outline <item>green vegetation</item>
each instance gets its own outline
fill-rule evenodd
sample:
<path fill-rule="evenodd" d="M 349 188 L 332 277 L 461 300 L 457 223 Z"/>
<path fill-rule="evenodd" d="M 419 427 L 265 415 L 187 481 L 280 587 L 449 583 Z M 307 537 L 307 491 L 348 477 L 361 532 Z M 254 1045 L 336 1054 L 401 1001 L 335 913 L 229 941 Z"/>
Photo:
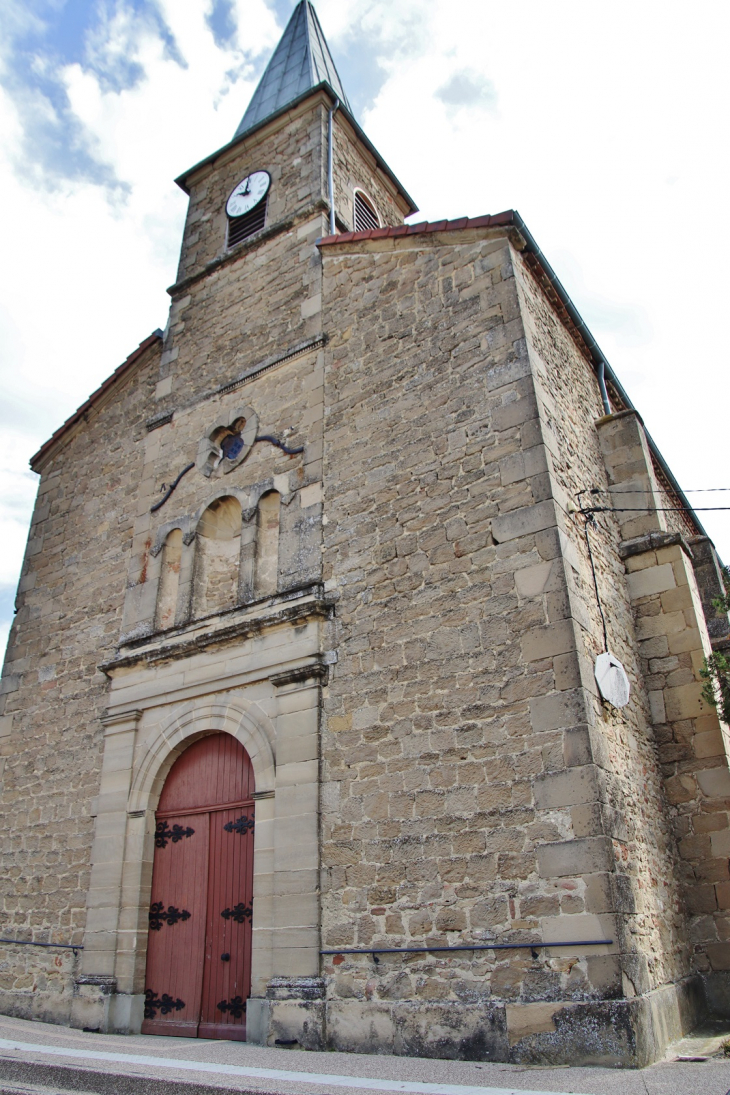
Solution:
<path fill-rule="evenodd" d="M 715 651 L 709 657 L 705 657 L 702 668 L 700 671 L 705 683 L 702 690 L 703 699 L 717 710 L 724 722 L 730 723 L 730 658 L 719 651 Z M 730 567 L 724 567 L 722 574 L 724 593 L 713 600 L 713 604 L 719 616 L 730 613 Z"/>

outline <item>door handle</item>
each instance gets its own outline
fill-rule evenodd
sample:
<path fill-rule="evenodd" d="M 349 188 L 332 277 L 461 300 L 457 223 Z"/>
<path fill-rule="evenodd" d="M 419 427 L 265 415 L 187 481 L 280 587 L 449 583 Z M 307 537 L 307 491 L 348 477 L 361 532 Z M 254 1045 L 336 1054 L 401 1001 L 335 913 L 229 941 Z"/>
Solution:
<path fill-rule="evenodd" d="M 226 953 L 221 954 L 221 960 L 225 962 L 231 961 L 230 960 L 230 953 L 226 952 Z"/>

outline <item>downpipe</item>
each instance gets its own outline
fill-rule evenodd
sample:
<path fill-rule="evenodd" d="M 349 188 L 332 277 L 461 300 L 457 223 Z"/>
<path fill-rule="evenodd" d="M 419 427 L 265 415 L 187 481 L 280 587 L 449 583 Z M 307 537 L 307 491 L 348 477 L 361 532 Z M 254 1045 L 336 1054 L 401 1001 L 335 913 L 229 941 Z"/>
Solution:
<path fill-rule="evenodd" d="M 333 173 L 333 118 L 340 105 L 340 100 L 336 99 L 334 104 L 330 109 L 328 115 L 328 195 L 330 208 L 329 221 L 329 235 L 336 235 L 334 194 Z"/>

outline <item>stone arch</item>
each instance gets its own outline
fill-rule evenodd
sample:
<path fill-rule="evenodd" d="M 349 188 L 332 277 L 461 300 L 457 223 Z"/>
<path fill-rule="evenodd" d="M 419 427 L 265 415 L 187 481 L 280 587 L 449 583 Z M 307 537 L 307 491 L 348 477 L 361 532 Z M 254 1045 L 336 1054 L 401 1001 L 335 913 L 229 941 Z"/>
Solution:
<path fill-rule="evenodd" d="M 159 573 L 155 617 L 155 630 L 170 628 L 176 623 L 183 547 L 183 535 L 181 527 L 177 526 L 170 530 L 163 544 L 161 563 Z"/>
<path fill-rule="evenodd" d="M 234 487 L 222 487 L 210 493 L 203 504 L 188 518 L 188 537 L 192 539 L 198 531 L 199 524 L 207 510 L 219 500 L 228 497 L 234 498 L 240 503 L 245 521 L 249 505 L 250 507 L 249 491 Z"/>
<path fill-rule="evenodd" d="M 381 217 L 371 197 L 359 187 L 355 187 L 354 192 L 353 223 L 355 232 L 377 229 L 381 226 Z"/>
<path fill-rule="evenodd" d="M 278 491 L 272 489 L 261 494 L 257 507 L 255 560 L 254 567 L 254 592 L 256 596 L 267 596 L 277 594 L 278 588 L 280 521 L 280 513 L 281 497 Z"/>
<path fill-rule="evenodd" d="M 204 511 L 197 525 L 193 587 L 193 616 L 199 618 L 234 607 L 238 604 L 242 526 L 242 508 L 239 499 L 229 493 L 225 493 L 212 501 Z"/>
<path fill-rule="evenodd" d="M 273 791 L 275 787 L 275 758 L 271 743 L 274 739 L 274 727 L 264 712 L 250 704 L 238 700 L 230 703 L 209 702 L 173 715 L 159 728 L 140 761 L 135 767 L 129 799 L 128 813 L 142 813 L 156 806 L 166 777 L 173 763 L 189 744 L 206 734 L 222 732 L 233 735 L 246 750 L 252 762 L 257 792 Z"/>
<path fill-rule="evenodd" d="M 180 530 L 182 534 L 184 542 L 188 542 L 190 534 L 189 528 L 191 519 L 187 516 L 179 516 L 172 519 L 159 527 L 156 534 L 154 543 L 150 551 L 150 555 L 154 557 L 158 556 L 162 551 L 169 535 L 176 529 Z"/>

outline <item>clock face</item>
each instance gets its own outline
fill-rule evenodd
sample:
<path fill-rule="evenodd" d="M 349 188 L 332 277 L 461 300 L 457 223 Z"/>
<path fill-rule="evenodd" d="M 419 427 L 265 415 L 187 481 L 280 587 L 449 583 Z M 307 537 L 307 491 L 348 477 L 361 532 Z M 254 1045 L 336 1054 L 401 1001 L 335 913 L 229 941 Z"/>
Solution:
<path fill-rule="evenodd" d="M 229 217 L 239 217 L 249 212 L 263 199 L 269 188 L 271 180 L 269 173 L 263 170 L 254 172 L 243 179 L 234 189 L 228 199 L 226 206 L 226 211 Z"/>

